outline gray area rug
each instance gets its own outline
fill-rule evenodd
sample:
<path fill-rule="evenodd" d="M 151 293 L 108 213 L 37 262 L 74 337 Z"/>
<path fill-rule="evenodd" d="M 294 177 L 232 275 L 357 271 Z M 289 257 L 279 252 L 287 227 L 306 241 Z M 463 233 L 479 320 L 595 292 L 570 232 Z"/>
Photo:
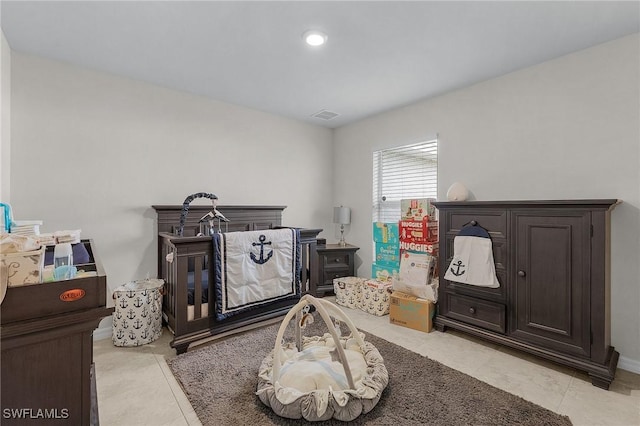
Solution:
<path fill-rule="evenodd" d="M 557 414 L 406 349 L 366 333 L 365 339 L 373 343 L 384 358 L 389 374 L 389 383 L 376 407 L 370 412 L 349 423 L 357 425 L 541 425 L 571 425 L 569 418 Z M 303 420 L 292 420 L 278 417 L 255 396 L 259 366 L 267 353 L 273 349 L 279 323 L 243 333 L 199 347 L 168 361 L 169 366 L 184 391 L 203 425 L 225 426 L 230 425 L 285 425 L 312 424 Z M 327 327 L 316 317 L 316 322 L 302 331 L 305 336 L 323 335 Z M 343 425 L 347 423 L 334 421 L 312 423 L 318 425 Z M 289 325 L 287 341 L 292 341 L 293 327 Z"/>

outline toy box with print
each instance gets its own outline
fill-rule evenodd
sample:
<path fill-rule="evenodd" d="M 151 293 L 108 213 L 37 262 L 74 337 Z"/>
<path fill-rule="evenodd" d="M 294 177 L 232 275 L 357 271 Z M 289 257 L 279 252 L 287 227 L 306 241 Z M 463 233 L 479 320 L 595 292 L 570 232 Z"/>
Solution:
<path fill-rule="evenodd" d="M 387 244 L 376 242 L 375 245 L 375 262 L 379 264 L 384 264 L 392 266 L 399 265 L 400 257 L 399 243 Z"/>
<path fill-rule="evenodd" d="M 434 198 L 423 198 L 419 199 L 401 199 L 401 220 L 416 220 L 437 221 L 437 212 L 435 206 L 432 204 L 437 200 Z"/>
<path fill-rule="evenodd" d="M 353 309 L 357 309 L 361 308 L 362 298 L 362 287 L 366 279 L 357 277 L 341 277 L 333 279 L 334 292 L 336 299 L 336 304 Z"/>
<path fill-rule="evenodd" d="M 394 223 L 374 222 L 373 225 L 373 230 L 372 230 L 374 242 L 378 243 L 391 244 L 398 244 L 399 240 L 399 235 L 398 222 Z"/>
<path fill-rule="evenodd" d="M 421 243 L 426 242 L 434 242 L 438 241 L 438 221 L 410 220 L 400 220 L 399 225 L 400 241 L 409 243 L 413 242 L 417 242 Z"/>
<path fill-rule="evenodd" d="M 389 302 L 390 298 L 391 282 L 385 281 L 379 281 L 373 279 L 369 280 L 366 280 L 362 286 L 362 298 L 361 309 L 366 312 L 378 316 L 382 316 L 389 313 Z"/>

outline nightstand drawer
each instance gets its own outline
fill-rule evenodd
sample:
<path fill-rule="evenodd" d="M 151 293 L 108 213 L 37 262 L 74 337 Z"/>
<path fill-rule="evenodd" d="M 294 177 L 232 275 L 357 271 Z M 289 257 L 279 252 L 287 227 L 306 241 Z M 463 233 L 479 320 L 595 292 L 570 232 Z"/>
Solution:
<path fill-rule="evenodd" d="M 505 333 L 506 328 L 505 325 L 506 312 L 505 305 L 484 300 L 446 293 L 448 309 L 445 316 L 476 325 L 489 330 Z"/>
<path fill-rule="evenodd" d="M 352 275 L 351 270 L 347 267 L 345 268 L 336 268 L 326 269 L 323 273 L 323 278 L 322 283 L 326 285 L 331 284 L 333 287 L 333 279 L 338 278 L 350 276 Z"/>
<path fill-rule="evenodd" d="M 328 252 L 323 256 L 324 262 L 324 267 L 334 268 L 335 267 L 337 268 L 342 267 L 347 268 L 349 267 L 351 254 L 343 252 L 336 252 L 332 253 Z"/>
<path fill-rule="evenodd" d="M 327 244 L 316 247 L 319 261 L 318 276 L 318 283 L 316 288 L 312 290 L 318 297 L 326 293 L 333 292 L 333 279 L 355 275 L 355 253 L 359 248 L 351 245 L 342 246 L 335 244 Z"/>

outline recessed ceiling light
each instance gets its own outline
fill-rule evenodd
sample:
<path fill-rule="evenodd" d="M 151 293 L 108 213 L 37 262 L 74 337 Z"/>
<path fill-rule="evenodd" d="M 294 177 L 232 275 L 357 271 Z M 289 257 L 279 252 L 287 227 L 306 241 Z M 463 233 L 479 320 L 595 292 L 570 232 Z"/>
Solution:
<path fill-rule="evenodd" d="M 315 47 L 323 45 L 327 39 L 327 35 L 319 31 L 309 30 L 304 33 L 303 36 L 304 41 L 309 45 Z"/>

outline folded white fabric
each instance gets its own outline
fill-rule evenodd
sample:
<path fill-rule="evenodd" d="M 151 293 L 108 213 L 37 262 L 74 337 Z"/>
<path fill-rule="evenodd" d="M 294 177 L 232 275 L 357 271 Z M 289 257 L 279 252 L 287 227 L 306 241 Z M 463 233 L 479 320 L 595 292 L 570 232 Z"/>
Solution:
<path fill-rule="evenodd" d="M 492 243 L 489 235 L 485 229 L 476 225 L 471 225 L 463 228 L 454 239 L 454 256 L 444 276 L 447 280 L 471 285 L 494 288 L 498 288 L 500 285 L 496 276 L 492 248 Z"/>
<path fill-rule="evenodd" d="M 24 252 L 32 251 L 40 249 L 41 245 L 38 239 L 33 237 L 15 234 L 3 233 L 0 236 L 0 252 L 4 254 Z"/>

